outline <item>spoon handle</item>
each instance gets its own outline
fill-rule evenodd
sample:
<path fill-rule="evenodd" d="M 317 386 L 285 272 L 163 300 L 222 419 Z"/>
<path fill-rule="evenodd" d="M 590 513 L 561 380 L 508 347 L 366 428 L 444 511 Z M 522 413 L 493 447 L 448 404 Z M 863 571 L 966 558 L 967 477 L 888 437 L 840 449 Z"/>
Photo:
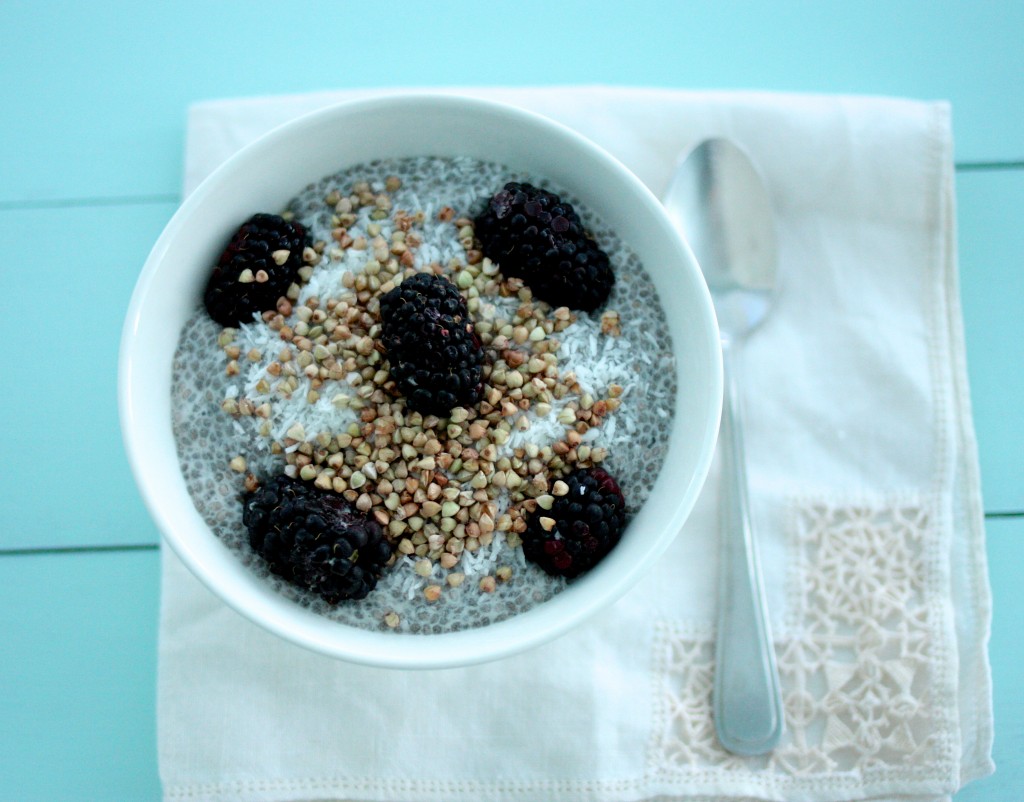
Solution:
<path fill-rule="evenodd" d="M 772 752 L 784 731 L 780 687 L 757 550 L 750 521 L 741 417 L 729 345 L 723 342 L 725 378 L 725 401 L 721 434 L 723 446 L 723 475 L 720 528 L 720 567 L 713 703 L 713 713 L 719 741 L 726 750 L 739 755 L 758 755 Z"/>

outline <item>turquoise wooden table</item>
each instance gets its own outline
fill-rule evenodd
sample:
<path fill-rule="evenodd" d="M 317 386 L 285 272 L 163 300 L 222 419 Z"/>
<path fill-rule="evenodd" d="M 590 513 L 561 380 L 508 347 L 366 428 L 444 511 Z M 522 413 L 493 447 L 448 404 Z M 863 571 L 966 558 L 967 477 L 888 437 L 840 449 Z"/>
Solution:
<path fill-rule="evenodd" d="M 123 313 L 146 253 L 179 202 L 185 109 L 201 99 L 350 87 L 603 83 L 688 88 L 735 88 L 879 94 L 953 102 L 962 293 L 975 420 L 980 447 L 994 611 L 991 651 L 995 697 L 997 773 L 957 794 L 957 802 L 1024 799 L 1024 651 L 1017 633 L 1024 608 L 1016 573 L 1024 558 L 1024 321 L 1018 309 L 1024 301 L 1024 4 L 999 2 L 715 2 L 520 2 L 486 10 L 469 3 L 179 2 L 171 4 L 23 2 L 4 0 L 0 13 L 0 237 L 6 302 L 0 320 L 6 376 L 0 444 L 4 482 L 0 552 L 0 800 L 158 800 L 155 700 L 159 538 L 138 497 L 121 447 L 115 400 L 116 356 Z"/>

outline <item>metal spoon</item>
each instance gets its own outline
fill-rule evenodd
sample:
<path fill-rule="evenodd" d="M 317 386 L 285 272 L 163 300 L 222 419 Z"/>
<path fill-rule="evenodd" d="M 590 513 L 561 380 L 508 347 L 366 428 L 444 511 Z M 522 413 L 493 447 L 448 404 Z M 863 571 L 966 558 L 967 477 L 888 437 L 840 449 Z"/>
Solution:
<path fill-rule="evenodd" d="M 711 291 L 720 326 L 725 374 L 725 400 L 721 434 L 723 468 L 719 594 L 713 701 L 713 713 L 719 741 L 728 751 L 742 755 L 766 754 L 775 748 L 783 731 L 781 694 L 756 545 L 750 523 L 742 427 L 732 352 L 762 320 L 771 306 L 777 270 L 776 240 L 772 211 L 764 183 L 747 155 L 727 139 L 709 139 L 698 144 L 679 165 L 663 201 L 668 212 L 687 237 Z"/>

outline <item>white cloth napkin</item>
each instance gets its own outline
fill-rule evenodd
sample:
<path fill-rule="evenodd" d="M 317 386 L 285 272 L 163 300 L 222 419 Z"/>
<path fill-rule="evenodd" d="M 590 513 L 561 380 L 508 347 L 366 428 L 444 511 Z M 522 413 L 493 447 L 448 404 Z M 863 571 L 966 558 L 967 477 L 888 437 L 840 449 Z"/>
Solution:
<path fill-rule="evenodd" d="M 660 196 L 680 152 L 702 137 L 727 134 L 749 150 L 767 179 L 778 217 L 782 288 L 778 307 L 742 351 L 742 384 L 752 497 L 784 690 L 787 733 L 771 758 L 735 758 L 717 747 L 709 712 L 713 645 L 717 466 L 690 521 L 651 576 L 599 618 L 548 645 L 502 661 L 467 669 L 421 672 L 367 669 L 316 656 L 262 631 L 221 604 L 165 548 L 159 668 L 159 759 L 166 800 L 366 800 L 426 802 L 683 799 L 775 800 L 945 799 L 967 781 L 991 772 L 992 722 L 987 644 L 990 612 L 976 451 L 969 404 L 957 283 L 951 136 L 948 106 L 888 99 L 566 87 L 542 89 L 469 89 L 463 93 L 519 104 L 564 122 L 611 151 Z M 232 152 L 279 123 L 317 107 L 374 93 L 343 92 L 198 104 L 189 112 L 186 193 Z"/>

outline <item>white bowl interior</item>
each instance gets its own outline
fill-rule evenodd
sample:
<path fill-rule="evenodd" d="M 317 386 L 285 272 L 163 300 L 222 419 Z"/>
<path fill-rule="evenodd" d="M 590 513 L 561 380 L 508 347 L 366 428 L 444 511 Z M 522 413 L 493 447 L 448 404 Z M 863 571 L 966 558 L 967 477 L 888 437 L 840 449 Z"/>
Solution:
<path fill-rule="evenodd" d="M 340 658 L 378 666 L 420 668 L 462 665 L 501 657 L 555 637 L 625 592 L 666 549 L 692 508 L 708 470 L 717 433 L 722 391 L 721 358 L 713 309 L 696 261 L 651 194 L 631 173 L 594 144 L 556 123 L 515 108 L 452 96 L 413 95 L 352 103 L 315 113 L 279 128 L 231 158 L 186 199 L 155 244 L 138 281 L 125 323 L 120 354 L 119 397 L 123 433 L 130 461 L 148 508 L 176 553 L 207 586 L 243 615 L 297 644 Z M 665 310 L 676 357 L 679 388 L 664 466 L 646 504 L 632 520 L 619 545 L 600 565 L 552 599 L 526 612 L 487 627 L 439 635 L 420 635 L 365 631 L 318 616 L 285 599 L 254 575 L 212 534 L 193 505 L 180 471 L 171 425 L 171 364 L 180 330 L 199 302 L 210 268 L 231 232 L 255 211 L 280 209 L 309 183 L 343 168 L 380 157 L 470 155 L 546 176 L 580 198 L 634 249 L 652 277 Z"/>

